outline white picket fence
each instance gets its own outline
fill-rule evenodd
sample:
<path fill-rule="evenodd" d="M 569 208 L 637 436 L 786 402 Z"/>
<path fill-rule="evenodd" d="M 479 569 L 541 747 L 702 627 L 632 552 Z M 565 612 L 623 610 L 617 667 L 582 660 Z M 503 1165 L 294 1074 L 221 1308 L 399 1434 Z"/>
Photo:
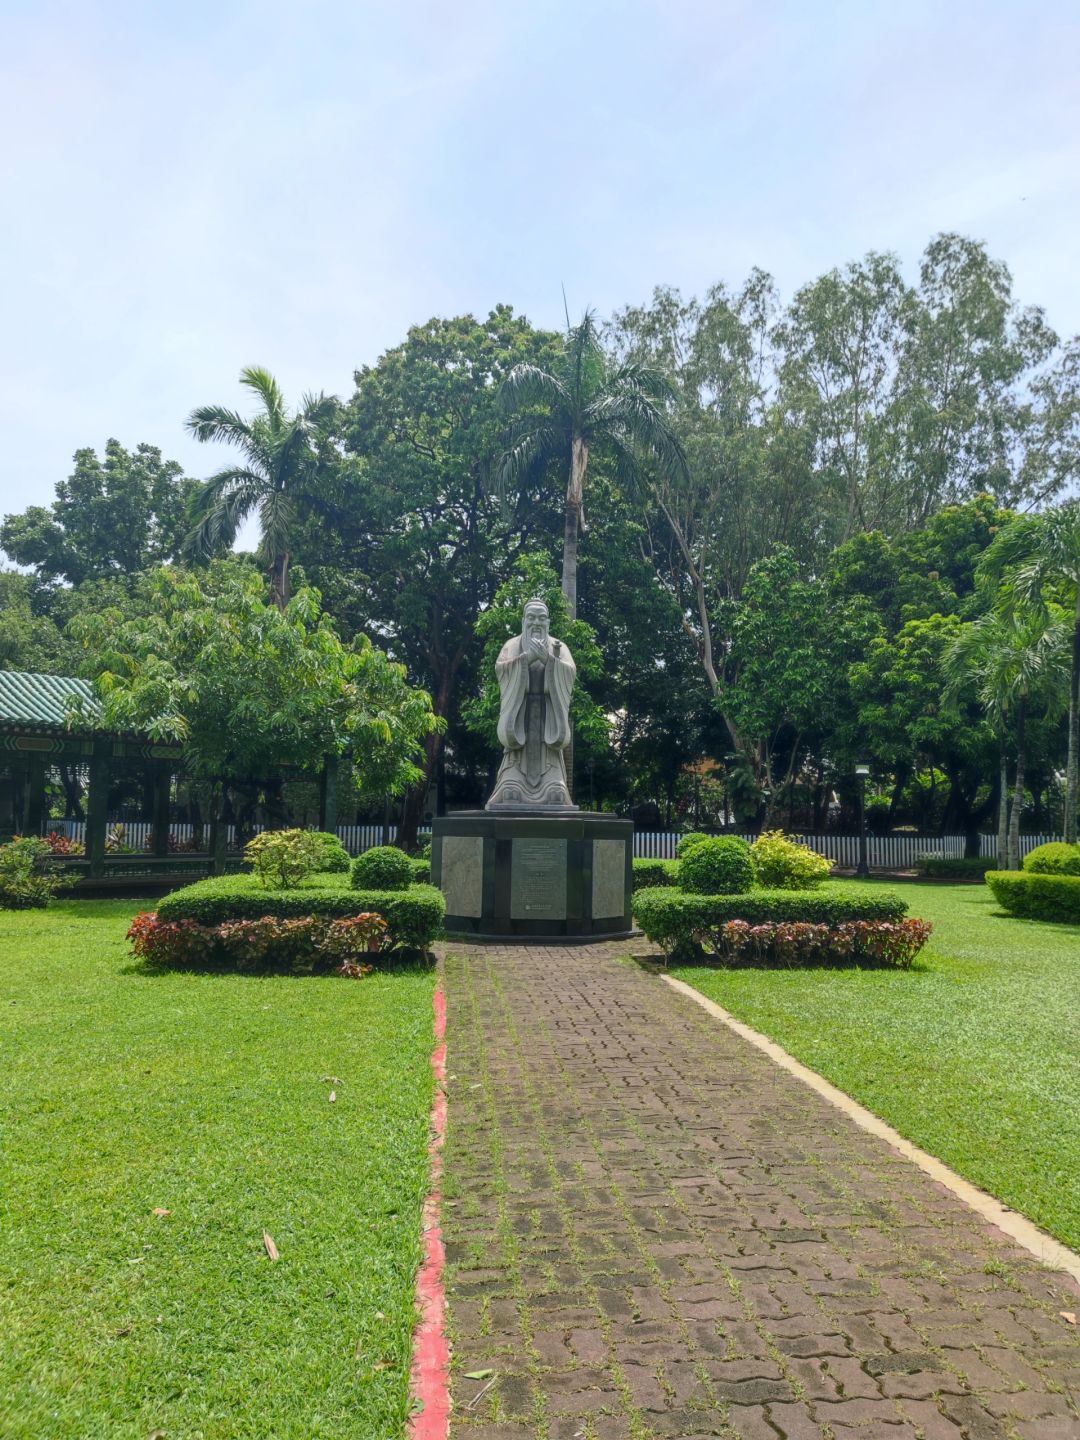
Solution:
<path fill-rule="evenodd" d="M 965 837 L 961 835 L 939 836 L 893 835 L 867 837 L 868 865 L 875 869 L 902 870 L 912 868 L 919 856 L 930 855 L 940 858 L 962 858 L 965 853 Z M 792 834 L 791 838 L 833 861 L 839 868 L 854 868 L 858 865 L 860 840 L 857 835 L 828 835 Z M 681 837 L 680 832 L 634 832 L 634 857 L 665 859 L 675 858 L 676 848 Z M 1020 840 L 1021 855 L 1025 855 L 1037 845 L 1060 839 L 1058 835 L 1021 835 Z M 997 836 L 980 835 L 980 856 L 993 859 L 997 854 Z M 749 834 L 742 837 L 752 841 L 755 837 Z"/>
<path fill-rule="evenodd" d="M 873 869 L 903 870 L 912 868 L 920 855 L 931 855 L 941 858 L 962 858 L 965 852 L 965 839 L 963 835 L 939 836 L 894 835 L 885 837 L 867 836 L 868 862 Z M 855 835 L 812 835 L 794 834 L 792 838 L 830 859 L 840 868 L 856 868 L 859 857 L 859 837 Z M 395 842 L 398 832 L 397 825 L 370 824 L 339 826 L 337 832 L 345 848 L 354 855 L 381 844 Z M 673 859 L 682 832 L 639 832 L 634 833 L 634 858 Z M 119 823 L 123 823 L 123 842 L 136 851 L 142 851 L 148 844 L 153 826 L 147 822 L 110 822 L 109 831 L 114 834 Z M 85 822 L 65 821 L 49 822 L 49 827 L 82 844 L 85 840 Z M 1021 835 L 1020 840 L 1021 853 L 1025 854 L 1037 845 L 1062 838 L 1055 835 Z M 997 856 L 997 836 L 980 835 L 980 855 L 991 859 Z M 178 842 L 190 841 L 194 830 L 190 824 L 173 824 L 169 834 Z M 234 826 L 228 826 L 228 844 L 234 840 Z M 422 828 L 419 833 L 423 838 L 430 834 L 430 828 Z M 749 834 L 742 837 L 752 841 L 754 836 Z"/>
<path fill-rule="evenodd" d="M 337 832 L 345 848 L 354 855 L 384 843 L 392 843 L 397 839 L 398 827 L 392 824 L 385 830 L 381 824 L 366 825 L 339 826 Z M 149 843 L 153 828 L 151 822 L 132 822 L 109 820 L 107 834 L 122 839 L 124 845 L 135 851 L 142 851 Z M 85 822 L 72 820 L 48 821 L 46 829 L 64 834 L 69 840 L 85 843 Z M 179 843 L 190 841 L 194 832 L 192 824 L 170 824 L 170 838 Z M 230 824 L 227 828 L 227 843 L 231 845 L 235 837 L 235 827 Z M 430 828 L 422 828 L 418 833 L 422 836 L 430 835 Z M 256 832 L 263 827 L 255 826 Z M 207 833 L 204 827 L 204 842 Z"/>

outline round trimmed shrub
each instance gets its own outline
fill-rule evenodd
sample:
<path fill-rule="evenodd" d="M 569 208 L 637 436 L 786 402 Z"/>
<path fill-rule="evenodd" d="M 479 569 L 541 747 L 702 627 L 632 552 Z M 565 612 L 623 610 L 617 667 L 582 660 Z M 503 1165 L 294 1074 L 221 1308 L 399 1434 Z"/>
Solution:
<path fill-rule="evenodd" d="M 368 850 L 352 862 L 351 883 L 352 889 L 364 889 L 397 891 L 407 889 L 414 879 L 412 862 L 403 851 L 393 846 L 379 846 Z"/>
<path fill-rule="evenodd" d="M 311 833 L 320 844 L 321 858 L 317 868 L 320 873 L 345 873 L 349 871 L 351 861 L 348 853 L 338 836 L 330 832 L 315 831 Z"/>
<path fill-rule="evenodd" d="M 1024 871 L 1037 874 L 1072 875 L 1080 875 L 1080 846 L 1061 842 L 1050 842 L 1036 847 L 1028 853 L 1023 862 Z"/>
<path fill-rule="evenodd" d="M 831 862 L 809 848 L 787 838 L 781 830 L 762 832 L 750 847 L 750 854 L 755 883 L 763 888 L 787 890 L 809 890 L 818 888 L 831 874 Z"/>
<path fill-rule="evenodd" d="M 749 891 L 754 883 L 749 844 L 738 836 L 703 838 L 689 849 L 679 863 L 678 883 L 680 889 L 689 893 L 707 895 L 741 894 Z"/>
<path fill-rule="evenodd" d="M 676 849 L 676 858 L 681 860 L 693 847 L 706 840 L 713 838 L 702 832 L 688 832 L 679 839 Z"/>

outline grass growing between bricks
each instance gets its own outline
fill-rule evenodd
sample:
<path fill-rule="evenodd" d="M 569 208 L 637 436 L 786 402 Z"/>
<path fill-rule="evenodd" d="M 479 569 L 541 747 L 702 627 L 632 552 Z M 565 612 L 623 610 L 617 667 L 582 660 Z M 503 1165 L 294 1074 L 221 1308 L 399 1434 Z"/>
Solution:
<path fill-rule="evenodd" d="M 921 885 L 904 888 L 911 913 L 934 922 L 934 935 L 911 971 L 857 970 L 726 970 L 681 966 L 671 972 L 770 1037 L 909 1138 L 1076 1250 L 1080 1245 L 1080 928 L 1005 918 L 985 888 Z"/>
<path fill-rule="evenodd" d="M 47 911 L 0 915 L 0 1435 L 19 1439 L 144 1440 L 152 1433 L 203 1440 L 349 1440 L 392 1440 L 405 1434 L 421 1205 L 427 1186 L 434 975 L 416 968 L 359 980 L 146 973 L 133 963 L 124 935 L 135 907 L 131 901 L 68 902 Z M 281 1258 L 270 1261 L 262 1232 L 272 1236 Z"/>

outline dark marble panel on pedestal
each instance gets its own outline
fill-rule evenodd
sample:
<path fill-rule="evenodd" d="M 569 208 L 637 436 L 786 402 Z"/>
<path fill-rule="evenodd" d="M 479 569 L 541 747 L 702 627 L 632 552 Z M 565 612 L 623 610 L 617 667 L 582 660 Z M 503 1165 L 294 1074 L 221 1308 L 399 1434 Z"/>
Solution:
<path fill-rule="evenodd" d="M 515 920 L 565 920 L 567 916 L 567 840 L 558 838 L 516 838 L 512 839 L 511 862 L 510 917 Z"/>

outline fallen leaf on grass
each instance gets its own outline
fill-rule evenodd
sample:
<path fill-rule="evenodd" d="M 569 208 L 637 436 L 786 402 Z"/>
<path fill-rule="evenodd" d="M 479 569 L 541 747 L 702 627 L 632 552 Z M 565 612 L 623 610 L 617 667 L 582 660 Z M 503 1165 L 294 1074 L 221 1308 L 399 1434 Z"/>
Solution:
<path fill-rule="evenodd" d="M 1058 1314 L 1069 1324 L 1075 1326 L 1077 1323 L 1077 1316 L 1076 1312 L 1066 1311 L 1062 1311 Z"/>
<path fill-rule="evenodd" d="M 322 1083 L 326 1083 L 337 1084 L 341 1083 L 340 1078 L 335 1076 L 324 1076 L 322 1079 Z"/>
<path fill-rule="evenodd" d="M 171 1210 L 166 1208 L 159 1207 L 155 1207 L 152 1213 L 158 1217 L 165 1217 L 171 1215 Z"/>
<path fill-rule="evenodd" d="M 264 1247 L 269 1258 L 273 1263 L 280 1258 L 278 1249 L 271 1235 L 264 1230 L 262 1236 Z"/>
<path fill-rule="evenodd" d="M 483 1380 L 492 1376 L 494 1372 L 492 1368 L 488 1368 L 465 1373 L 464 1378 L 475 1380 Z"/>
<path fill-rule="evenodd" d="M 330 1103 L 336 1102 L 336 1092 L 332 1090 L 329 1094 L 328 1099 Z"/>
<path fill-rule="evenodd" d="M 149 1433 L 147 1440 L 166 1440 L 166 1431 L 159 1429 L 155 1429 Z"/>

